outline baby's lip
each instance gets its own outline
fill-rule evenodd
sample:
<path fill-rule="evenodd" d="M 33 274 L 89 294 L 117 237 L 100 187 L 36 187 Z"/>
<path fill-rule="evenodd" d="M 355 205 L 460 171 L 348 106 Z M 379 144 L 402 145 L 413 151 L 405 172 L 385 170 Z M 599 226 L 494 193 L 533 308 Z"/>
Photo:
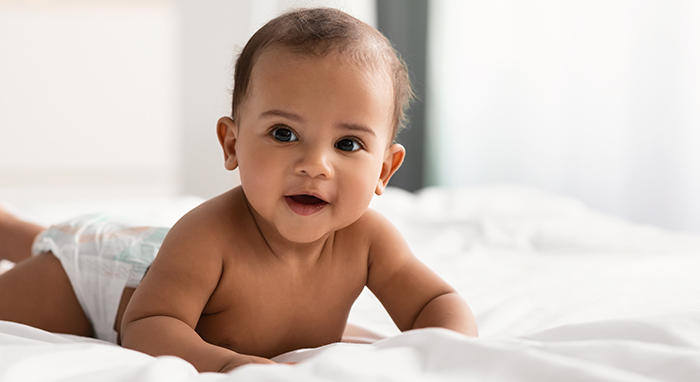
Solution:
<path fill-rule="evenodd" d="M 289 196 L 291 199 L 297 203 L 299 203 L 307 205 L 314 205 L 322 203 L 326 203 L 326 202 L 319 198 L 315 196 L 306 194 L 301 194 L 303 195 L 293 195 Z"/>
<path fill-rule="evenodd" d="M 285 196 L 291 199 L 298 203 L 311 205 L 316 204 L 323 203 L 327 203 L 329 202 L 317 193 L 313 192 L 307 192 L 304 191 L 300 192 L 295 192 Z"/>
<path fill-rule="evenodd" d="M 296 193 L 294 194 L 285 196 L 286 201 L 291 210 L 298 215 L 305 216 L 313 215 L 326 207 L 329 203 L 315 194 L 311 193 Z"/>

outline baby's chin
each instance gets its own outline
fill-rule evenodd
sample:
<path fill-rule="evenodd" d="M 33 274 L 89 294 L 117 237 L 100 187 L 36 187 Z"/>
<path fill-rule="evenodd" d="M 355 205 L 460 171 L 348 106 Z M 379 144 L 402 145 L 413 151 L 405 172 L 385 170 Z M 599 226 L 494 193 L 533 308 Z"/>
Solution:
<path fill-rule="evenodd" d="M 277 227 L 278 231 L 283 238 L 291 243 L 300 244 L 311 244 L 326 239 L 332 231 L 321 229 L 321 227 L 309 227 L 297 226 L 295 227 L 290 227 L 286 228 L 281 227 Z"/>
<path fill-rule="evenodd" d="M 315 221 L 301 222 L 297 221 L 296 224 L 286 224 L 282 226 L 276 225 L 277 232 L 286 240 L 295 244 L 311 244 L 326 240 L 330 235 L 343 229 L 353 224 L 358 219 L 343 219 L 338 216 L 333 219 L 320 219 Z"/>

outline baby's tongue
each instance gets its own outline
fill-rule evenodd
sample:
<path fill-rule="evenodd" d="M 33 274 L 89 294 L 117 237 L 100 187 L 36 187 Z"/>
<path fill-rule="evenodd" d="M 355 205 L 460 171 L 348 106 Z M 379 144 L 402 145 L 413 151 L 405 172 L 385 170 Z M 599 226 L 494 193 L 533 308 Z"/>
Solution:
<path fill-rule="evenodd" d="M 295 196 L 291 196 L 292 200 L 293 200 L 298 203 L 309 205 L 318 204 L 323 202 L 322 200 L 314 196 L 310 195 L 293 195 Z"/>

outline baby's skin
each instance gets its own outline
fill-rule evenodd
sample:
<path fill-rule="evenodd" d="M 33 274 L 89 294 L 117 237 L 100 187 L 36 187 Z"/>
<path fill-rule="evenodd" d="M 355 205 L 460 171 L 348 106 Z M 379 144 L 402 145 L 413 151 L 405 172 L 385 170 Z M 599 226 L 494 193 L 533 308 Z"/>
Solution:
<path fill-rule="evenodd" d="M 340 341 L 351 306 L 365 286 L 376 295 L 400 330 L 428 327 L 442 327 L 473 336 L 477 335 L 475 320 L 466 303 L 453 288 L 415 258 L 398 230 L 386 218 L 367 208 L 374 194 L 382 194 L 392 174 L 399 168 L 406 151 L 392 141 L 391 114 L 393 100 L 390 82 L 380 71 L 369 70 L 334 52 L 321 57 L 296 54 L 281 48 L 265 49 L 253 68 L 250 90 L 236 121 L 226 117 L 219 120 L 217 130 L 227 169 L 239 168 L 242 185 L 208 201 L 186 214 L 169 232 L 153 264 L 120 317 L 122 345 L 154 355 L 172 354 L 190 361 L 199 371 L 227 371 L 245 363 L 270 363 L 269 358 L 296 349 L 314 347 Z"/>

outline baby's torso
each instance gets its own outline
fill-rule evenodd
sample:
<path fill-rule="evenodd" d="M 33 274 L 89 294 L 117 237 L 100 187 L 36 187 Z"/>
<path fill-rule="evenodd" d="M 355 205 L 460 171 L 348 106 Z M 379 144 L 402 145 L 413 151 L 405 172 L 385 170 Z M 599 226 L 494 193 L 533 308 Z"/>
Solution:
<path fill-rule="evenodd" d="M 332 244 L 325 246 L 318 259 L 311 263 L 304 264 L 276 261 L 273 256 L 262 260 L 260 253 L 252 253 L 252 248 L 242 248 L 232 249 L 230 258 L 225 263 L 220 283 L 207 303 L 195 330 L 207 342 L 225 347 L 240 353 L 271 357 L 296 349 L 316 347 L 340 341 L 353 303 L 365 286 L 367 278 L 367 249 L 343 241 L 343 236 L 339 235 Z"/>
<path fill-rule="evenodd" d="M 366 284 L 368 268 L 368 245 L 357 241 L 357 232 L 337 232 L 331 236 L 318 257 L 307 263 L 278 261 L 247 235 L 235 243 L 227 243 L 222 273 L 218 285 L 207 302 L 195 329 L 206 342 L 225 347 L 240 353 L 271 357 L 296 349 L 320 346 L 341 340 L 350 309 Z M 37 251 L 52 251 L 67 264 L 76 264 L 78 269 L 66 268 L 80 301 L 103 300 L 104 309 L 96 313 L 83 306 L 95 326 L 99 325 L 100 333 L 119 332 L 123 314 L 136 286 L 128 284 L 129 271 L 116 282 L 105 283 L 104 274 L 115 275 L 104 264 L 124 264 L 132 268 L 137 265 L 142 273 L 149 267 L 167 229 L 131 227 L 114 223 L 107 217 L 96 215 L 77 218 L 43 233 L 40 242 L 46 244 L 46 249 L 37 244 Z M 102 270 L 91 274 L 105 290 L 97 291 L 92 284 L 81 288 L 77 280 L 87 280 L 85 270 L 89 268 Z M 98 261 L 102 267 L 80 267 L 80 259 Z M 80 243 L 80 247 L 67 247 L 63 243 Z M 102 250 L 86 250 L 88 243 Z M 68 258 L 71 253 L 79 260 Z M 113 340 L 106 335 L 98 338 Z M 150 231 L 158 232 L 157 239 Z"/>

